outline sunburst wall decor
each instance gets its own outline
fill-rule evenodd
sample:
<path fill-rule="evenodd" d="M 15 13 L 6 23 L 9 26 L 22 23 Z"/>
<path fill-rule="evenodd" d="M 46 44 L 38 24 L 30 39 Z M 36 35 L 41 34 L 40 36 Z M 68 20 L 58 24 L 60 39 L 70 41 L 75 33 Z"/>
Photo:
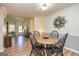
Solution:
<path fill-rule="evenodd" d="M 55 18 L 53 23 L 54 27 L 59 29 L 65 26 L 65 24 L 67 21 L 66 22 L 65 17 L 61 16 L 63 17 L 57 16 L 59 17 Z"/>

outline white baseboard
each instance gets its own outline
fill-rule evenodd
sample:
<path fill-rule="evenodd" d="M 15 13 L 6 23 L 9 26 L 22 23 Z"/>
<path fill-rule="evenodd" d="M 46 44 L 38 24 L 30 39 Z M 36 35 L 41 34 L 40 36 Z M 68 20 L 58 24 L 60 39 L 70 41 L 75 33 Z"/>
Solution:
<path fill-rule="evenodd" d="M 2 52 L 6 49 L 4 48 L 0 50 L 0 52 Z"/>
<path fill-rule="evenodd" d="M 64 48 L 72 51 L 76 53 L 79 53 L 79 51 L 66 47 L 64 47 Z"/>

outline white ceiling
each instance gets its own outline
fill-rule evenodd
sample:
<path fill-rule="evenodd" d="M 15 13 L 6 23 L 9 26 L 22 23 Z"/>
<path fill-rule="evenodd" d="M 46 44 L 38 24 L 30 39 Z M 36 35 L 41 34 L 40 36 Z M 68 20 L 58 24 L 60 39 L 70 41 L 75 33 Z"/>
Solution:
<path fill-rule="evenodd" d="M 60 10 L 68 7 L 74 5 L 73 3 L 50 3 L 50 5 L 47 11 L 45 11 L 45 12 L 40 9 L 39 2 L 38 4 L 36 3 L 5 3 L 1 5 L 5 6 L 8 13 L 9 14 L 17 16 L 21 16 L 31 18 L 35 16 L 39 16 L 48 15 L 56 12 Z"/>

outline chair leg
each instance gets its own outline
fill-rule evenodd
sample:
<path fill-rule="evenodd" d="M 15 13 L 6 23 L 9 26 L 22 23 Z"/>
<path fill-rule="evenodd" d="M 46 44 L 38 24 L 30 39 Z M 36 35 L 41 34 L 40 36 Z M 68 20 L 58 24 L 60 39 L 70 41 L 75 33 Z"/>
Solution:
<path fill-rule="evenodd" d="M 30 57 L 32 53 L 32 49 L 30 55 Z"/>
<path fill-rule="evenodd" d="M 45 49 L 43 49 L 43 56 L 45 56 Z"/>
<path fill-rule="evenodd" d="M 43 51 L 43 55 L 39 52 L 38 53 L 36 52 L 37 53 L 33 52 L 33 51 L 32 49 L 30 55 L 31 57 L 32 53 L 37 56 L 39 56 L 37 55 L 42 56 L 46 54 L 45 53 L 43 49 L 42 53 Z"/>
<path fill-rule="evenodd" d="M 62 52 L 60 55 L 60 56 L 64 56 Z"/>
<path fill-rule="evenodd" d="M 55 56 L 58 56 L 58 53 L 56 53 Z"/>
<path fill-rule="evenodd" d="M 54 53 L 52 50 L 46 49 L 46 52 L 47 56 L 52 56 Z"/>

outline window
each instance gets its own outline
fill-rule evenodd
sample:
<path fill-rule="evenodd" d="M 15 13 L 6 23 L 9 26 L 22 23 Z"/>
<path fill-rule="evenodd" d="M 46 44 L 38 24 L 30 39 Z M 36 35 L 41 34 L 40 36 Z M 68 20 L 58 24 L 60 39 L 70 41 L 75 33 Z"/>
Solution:
<path fill-rule="evenodd" d="M 22 32 L 22 26 L 20 24 L 18 30 L 20 32 Z"/>
<path fill-rule="evenodd" d="M 15 25 L 11 24 L 9 24 L 9 32 L 10 32 L 14 31 L 15 33 Z"/>

